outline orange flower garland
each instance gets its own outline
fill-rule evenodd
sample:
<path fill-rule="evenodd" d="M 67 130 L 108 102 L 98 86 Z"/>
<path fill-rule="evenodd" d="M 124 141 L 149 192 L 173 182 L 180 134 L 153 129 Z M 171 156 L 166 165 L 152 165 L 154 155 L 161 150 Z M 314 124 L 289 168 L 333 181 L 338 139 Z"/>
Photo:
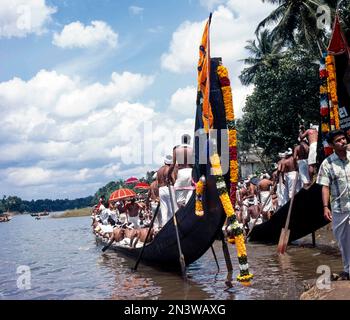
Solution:
<path fill-rule="evenodd" d="M 320 80 L 320 105 L 321 127 L 321 137 L 324 151 L 324 155 L 326 156 L 330 155 L 333 151 L 328 144 L 326 138 L 328 133 L 331 129 L 330 125 L 331 121 L 330 122 L 331 115 L 334 120 L 334 112 L 332 116 L 329 98 L 330 99 L 329 95 L 328 82 L 328 74 L 326 66 L 326 59 L 325 61 L 326 56 L 323 56 L 320 61 L 320 68 L 319 72 Z"/>
<path fill-rule="evenodd" d="M 228 130 L 229 149 L 230 171 L 230 183 L 231 181 L 230 190 L 230 197 L 233 207 L 235 207 L 236 197 L 236 192 L 239 174 L 238 171 L 237 143 L 237 133 L 235 125 L 235 121 L 233 104 L 232 97 L 232 92 L 228 75 L 228 71 L 226 67 L 220 65 L 217 69 L 217 73 L 219 77 L 225 110 L 227 124 Z"/>
<path fill-rule="evenodd" d="M 338 106 L 337 85 L 336 80 L 336 75 L 334 58 L 332 55 L 328 55 L 325 60 L 326 60 L 326 65 L 328 76 L 328 90 L 332 104 L 331 111 L 331 126 L 334 126 L 334 129 L 339 129 L 340 127 L 339 117 Z"/>

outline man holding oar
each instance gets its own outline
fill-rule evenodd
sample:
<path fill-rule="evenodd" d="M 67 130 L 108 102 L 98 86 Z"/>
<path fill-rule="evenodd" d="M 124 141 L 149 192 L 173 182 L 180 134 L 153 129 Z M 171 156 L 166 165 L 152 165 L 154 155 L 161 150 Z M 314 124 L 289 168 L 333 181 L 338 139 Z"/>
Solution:
<path fill-rule="evenodd" d="M 347 151 L 347 142 L 345 132 L 341 130 L 330 131 L 327 140 L 328 144 L 334 149 L 334 153 L 325 159 L 321 165 L 317 179 L 317 183 L 322 185 L 322 198 L 324 210 L 324 216 L 327 220 L 332 221 L 334 235 L 338 243 L 342 256 L 344 271 L 340 274 L 340 278 L 349 280 L 350 256 L 350 151 Z M 331 194 L 331 208 L 329 208 L 330 196 Z"/>

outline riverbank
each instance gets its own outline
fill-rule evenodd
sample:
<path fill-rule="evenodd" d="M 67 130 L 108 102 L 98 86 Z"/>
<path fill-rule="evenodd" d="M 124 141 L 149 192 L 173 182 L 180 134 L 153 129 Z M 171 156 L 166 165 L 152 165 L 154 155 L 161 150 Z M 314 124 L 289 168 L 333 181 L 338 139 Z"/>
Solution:
<path fill-rule="evenodd" d="M 305 292 L 301 295 L 300 300 L 350 300 L 350 281 L 331 281 L 328 289 L 323 286 L 319 286 L 313 285 L 309 290 Z"/>
<path fill-rule="evenodd" d="M 72 210 L 68 210 L 63 213 L 59 214 L 56 214 L 52 215 L 52 218 L 68 218 L 77 217 L 90 216 L 91 214 L 92 208 L 90 207 L 86 207 L 88 208 L 76 209 Z"/>

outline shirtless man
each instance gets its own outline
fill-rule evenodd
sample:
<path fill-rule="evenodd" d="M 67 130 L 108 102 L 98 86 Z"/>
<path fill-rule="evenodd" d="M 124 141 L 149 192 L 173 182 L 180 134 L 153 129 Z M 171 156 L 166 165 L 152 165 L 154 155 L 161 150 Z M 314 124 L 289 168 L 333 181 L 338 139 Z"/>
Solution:
<path fill-rule="evenodd" d="M 317 149 L 318 133 L 317 126 L 310 124 L 310 128 L 300 133 L 299 137 L 301 142 L 305 138 L 307 138 L 309 145 L 308 165 L 309 171 L 309 175 L 312 183 L 314 175 L 316 171 L 315 165 L 316 166 Z"/>
<path fill-rule="evenodd" d="M 285 177 L 284 173 L 285 169 L 285 162 L 286 154 L 284 151 L 283 153 L 279 153 L 280 160 L 278 161 L 277 168 L 277 175 L 278 179 L 277 184 L 278 182 L 276 194 L 277 192 L 278 205 L 279 209 L 281 207 L 288 202 L 288 191 L 285 182 Z"/>
<path fill-rule="evenodd" d="M 284 161 L 283 164 L 283 172 L 285 176 L 287 191 L 288 189 L 288 195 L 289 199 L 291 199 L 293 195 L 293 186 L 295 179 L 298 179 L 296 183 L 295 194 L 299 191 L 301 187 L 300 186 L 298 175 L 297 166 L 295 158 L 293 156 L 293 152 L 291 148 L 289 148 L 287 152 L 287 156 Z"/>
<path fill-rule="evenodd" d="M 248 208 L 246 204 L 245 203 L 247 202 L 244 202 L 247 197 L 248 193 L 246 186 L 243 181 L 241 184 L 241 188 L 239 190 L 238 204 L 240 208 L 239 212 L 238 221 L 241 223 L 243 223 L 244 219 L 247 217 L 248 213 Z"/>
<path fill-rule="evenodd" d="M 261 224 L 263 221 L 260 216 L 260 209 L 259 205 L 253 205 L 248 208 L 248 213 L 247 217 L 244 222 L 244 224 L 247 228 L 248 226 L 249 231 L 256 225 Z"/>
<path fill-rule="evenodd" d="M 157 172 L 157 180 L 159 191 L 159 195 L 161 215 L 161 223 L 159 227 L 163 227 L 172 216 L 172 211 L 171 202 L 168 185 L 168 179 L 174 180 L 173 175 L 169 175 L 170 166 L 173 164 L 173 158 L 171 155 L 167 155 L 164 159 L 164 164 Z M 175 207 L 175 211 L 178 209 Z M 174 205 L 176 206 L 176 202 Z"/>
<path fill-rule="evenodd" d="M 265 220 L 269 220 L 274 211 L 272 201 L 272 192 L 271 188 L 273 187 L 273 183 L 269 178 L 268 174 L 264 174 L 263 173 L 262 178 L 258 184 L 259 193 L 260 193 L 261 212 Z"/>
<path fill-rule="evenodd" d="M 176 196 L 176 201 L 179 207 L 185 206 L 187 202 L 190 198 L 194 189 L 192 186 L 192 178 L 193 156 L 193 150 L 190 145 L 190 141 L 191 137 L 187 134 L 183 134 L 181 144 L 173 148 L 173 162 L 170 167 L 169 173 L 168 173 L 170 182 L 171 181 L 171 177 L 176 167 L 176 179 L 174 185 L 175 192 Z"/>
<path fill-rule="evenodd" d="M 243 187 L 241 191 L 242 207 L 242 221 L 249 221 L 248 215 L 248 211 L 251 206 L 258 205 L 258 203 L 256 195 L 257 190 L 256 186 L 247 179 L 247 180 L 244 181 L 245 186 Z"/>
<path fill-rule="evenodd" d="M 293 156 L 297 162 L 300 178 L 301 182 L 303 183 L 303 187 L 306 188 L 310 185 L 310 179 L 308 167 L 308 159 L 309 147 L 305 140 L 302 140 L 299 145 L 295 147 L 294 151 Z"/>
<path fill-rule="evenodd" d="M 136 202 L 134 198 L 132 200 L 125 205 L 126 212 L 128 221 L 132 223 L 136 229 L 140 227 L 139 220 L 139 215 L 140 209 L 144 208 L 137 202 Z"/>

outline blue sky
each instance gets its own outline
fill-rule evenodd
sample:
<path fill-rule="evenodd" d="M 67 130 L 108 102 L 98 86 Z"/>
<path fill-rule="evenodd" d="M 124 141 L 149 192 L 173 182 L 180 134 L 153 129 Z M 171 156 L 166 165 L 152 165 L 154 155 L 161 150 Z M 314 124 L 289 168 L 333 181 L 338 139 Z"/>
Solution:
<path fill-rule="evenodd" d="M 108 0 L 0 0 L 0 115 L 2 122 L 0 129 L 0 194 L 18 196 L 26 200 L 48 198 L 72 198 L 90 196 L 99 188 L 110 181 L 131 176 L 144 176 L 147 170 L 156 170 L 162 163 L 162 157 L 170 152 L 184 132 L 193 134 L 196 93 L 196 65 L 198 58 L 198 47 L 205 23 L 211 10 L 213 14 L 211 30 L 211 56 L 221 56 L 230 73 L 236 115 L 241 116 L 245 98 L 253 89 L 240 84 L 238 77 L 244 65 L 238 60 L 247 56 L 244 47 L 248 39 L 254 39 L 255 26 L 274 8 L 260 0 L 241 1 L 237 0 L 146 0 L 142 1 Z"/>

